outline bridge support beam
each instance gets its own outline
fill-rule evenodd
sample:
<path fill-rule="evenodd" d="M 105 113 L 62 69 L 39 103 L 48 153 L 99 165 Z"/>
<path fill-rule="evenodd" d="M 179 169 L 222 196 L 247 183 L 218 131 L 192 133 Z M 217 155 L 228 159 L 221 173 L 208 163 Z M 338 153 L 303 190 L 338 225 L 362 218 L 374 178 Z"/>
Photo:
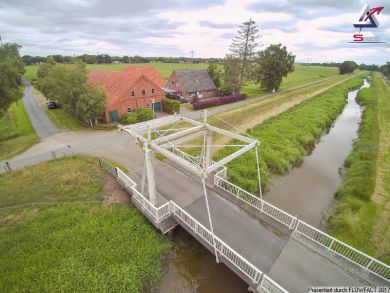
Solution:
<path fill-rule="evenodd" d="M 151 131 L 150 126 L 148 126 L 147 133 L 147 137 L 148 143 L 144 143 L 144 158 L 145 168 L 148 186 L 148 193 L 150 202 L 151 202 L 155 207 L 157 203 L 156 198 L 156 193 L 155 180 L 154 171 L 152 163 L 152 151 L 149 147 L 149 143 L 151 142 Z"/>

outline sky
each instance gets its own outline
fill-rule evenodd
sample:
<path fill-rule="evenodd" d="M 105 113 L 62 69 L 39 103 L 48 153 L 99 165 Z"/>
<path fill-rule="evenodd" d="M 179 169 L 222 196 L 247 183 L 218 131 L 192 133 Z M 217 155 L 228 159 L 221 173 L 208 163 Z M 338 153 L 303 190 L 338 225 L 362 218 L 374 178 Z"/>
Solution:
<path fill-rule="evenodd" d="M 0 0 L 0 35 L 3 42 L 16 42 L 22 46 L 21 54 L 44 56 L 58 54 L 67 55 L 98 54 L 123 55 L 190 57 L 193 50 L 195 57 L 223 57 L 229 53 L 229 46 L 241 23 L 252 18 L 258 24 L 261 34 L 259 50 L 271 44 L 280 43 L 295 55 L 298 62 L 325 62 L 353 60 L 359 63 L 374 64 L 382 64 L 390 60 L 390 0 L 374 0 L 370 1 L 348 0 L 165 0 Z M 384 6 L 384 9 L 377 18 L 380 24 L 377 29 L 363 29 L 364 35 L 380 37 L 386 44 L 359 44 L 349 43 L 357 31 L 352 24 L 357 21 L 364 3 L 371 7 Z"/>

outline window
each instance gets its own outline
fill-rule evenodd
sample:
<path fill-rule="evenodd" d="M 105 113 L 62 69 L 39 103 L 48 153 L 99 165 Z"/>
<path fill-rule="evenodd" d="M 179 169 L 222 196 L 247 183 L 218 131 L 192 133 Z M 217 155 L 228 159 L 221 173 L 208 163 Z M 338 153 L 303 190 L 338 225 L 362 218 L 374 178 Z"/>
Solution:
<path fill-rule="evenodd" d="M 155 93 L 155 89 L 153 88 L 152 87 L 151 93 L 154 94 Z"/>
<path fill-rule="evenodd" d="M 170 84 L 175 85 L 175 82 L 173 81 L 170 82 L 172 83 Z"/>
<path fill-rule="evenodd" d="M 131 112 L 131 108 L 129 107 L 127 107 L 127 112 Z"/>
<path fill-rule="evenodd" d="M 142 91 L 142 96 L 145 96 L 146 94 L 146 90 L 144 88 Z"/>
<path fill-rule="evenodd" d="M 131 91 L 131 96 L 134 97 L 135 95 L 135 91 Z"/>

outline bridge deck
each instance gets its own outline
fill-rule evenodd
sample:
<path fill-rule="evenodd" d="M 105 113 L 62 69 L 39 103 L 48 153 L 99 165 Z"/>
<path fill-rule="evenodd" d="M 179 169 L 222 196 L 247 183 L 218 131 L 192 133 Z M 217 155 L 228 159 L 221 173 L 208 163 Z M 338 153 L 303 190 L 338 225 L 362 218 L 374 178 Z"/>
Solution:
<path fill-rule="evenodd" d="M 280 228 L 251 215 L 232 202 L 223 197 L 210 185 L 207 189 L 215 234 L 253 264 L 290 292 L 306 292 L 308 286 L 323 286 L 350 285 L 358 286 L 369 285 L 368 281 L 359 278 L 343 267 L 316 252 L 303 242 L 296 239 L 289 230 Z M 166 163 L 160 162 L 154 165 L 156 177 L 156 186 L 159 196 L 159 201 L 172 200 L 182 207 L 204 226 L 209 227 L 205 202 L 201 182 L 189 175 Z M 130 176 L 136 179 L 141 177 L 140 172 L 136 172 Z"/>

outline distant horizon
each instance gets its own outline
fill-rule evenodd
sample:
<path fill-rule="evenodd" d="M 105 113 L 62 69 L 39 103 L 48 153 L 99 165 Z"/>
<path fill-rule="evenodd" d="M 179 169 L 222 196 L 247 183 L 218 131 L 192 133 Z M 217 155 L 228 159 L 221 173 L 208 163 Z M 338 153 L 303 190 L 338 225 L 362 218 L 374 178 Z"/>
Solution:
<path fill-rule="evenodd" d="M 161 1 L 145 0 L 113 0 L 108 2 L 101 0 L 63 0 L 59 1 L 39 0 L 27 5 L 22 1 L 10 1 L 0 0 L 0 34 L 4 42 L 14 42 L 22 45 L 21 54 L 35 56 L 61 55 L 108 54 L 112 56 L 183 57 L 215 58 L 222 58 L 229 53 L 229 46 L 241 23 L 252 18 L 260 27 L 262 49 L 271 44 L 280 43 L 296 56 L 297 61 L 305 63 L 316 63 L 339 62 L 350 60 L 360 64 L 386 64 L 390 55 L 390 0 L 347 0 L 343 1 L 329 0 L 310 1 L 304 0 L 281 0 L 277 2 L 270 0 L 190 0 L 186 1 L 172 0 Z M 350 43 L 358 30 L 352 26 L 359 19 L 362 6 L 367 3 L 372 7 L 385 6 L 378 16 L 379 28 L 363 28 L 364 35 L 379 38 L 388 43 L 378 44 L 364 44 Z"/>

